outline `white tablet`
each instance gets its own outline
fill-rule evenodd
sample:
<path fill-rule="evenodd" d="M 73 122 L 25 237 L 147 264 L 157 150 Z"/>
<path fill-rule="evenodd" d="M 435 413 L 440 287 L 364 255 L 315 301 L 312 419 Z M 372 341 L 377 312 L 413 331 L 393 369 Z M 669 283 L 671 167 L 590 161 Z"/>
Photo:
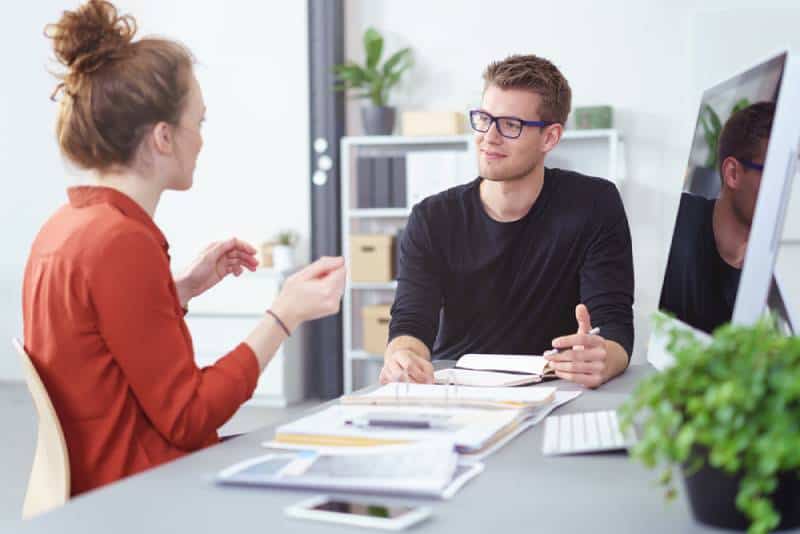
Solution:
<path fill-rule="evenodd" d="M 430 507 L 416 507 L 404 505 L 390 505 L 352 500 L 338 497 L 319 496 L 289 507 L 284 510 L 289 517 L 332 522 L 356 526 L 398 531 L 405 529 L 430 517 L 432 511 Z"/>

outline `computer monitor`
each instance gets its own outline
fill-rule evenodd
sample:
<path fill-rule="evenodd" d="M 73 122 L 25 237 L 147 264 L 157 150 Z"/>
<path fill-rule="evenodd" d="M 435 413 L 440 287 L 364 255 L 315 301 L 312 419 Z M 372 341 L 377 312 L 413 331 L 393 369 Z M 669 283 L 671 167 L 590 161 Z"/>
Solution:
<path fill-rule="evenodd" d="M 777 312 L 788 329 L 800 326 L 791 316 L 796 312 L 785 300 L 773 272 L 797 158 L 800 126 L 800 64 L 790 52 L 782 52 L 705 91 L 702 97 L 662 286 L 658 314 L 672 326 L 691 330 L 706 340 L 713 330 L 725 323 L 752 324 L 762 316 L 767 306 Z M 659 369 L 671 365 L 672 359 L 666 350 L 666 336 L 654 327 L 648 346 L 648 361 Z"/>

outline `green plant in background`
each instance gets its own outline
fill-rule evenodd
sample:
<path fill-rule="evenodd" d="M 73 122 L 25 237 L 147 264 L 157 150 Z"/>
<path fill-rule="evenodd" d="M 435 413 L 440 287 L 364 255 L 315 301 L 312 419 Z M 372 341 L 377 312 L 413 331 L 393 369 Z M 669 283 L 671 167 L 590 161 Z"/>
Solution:
<path fill-rule="evenodd" d="M 667 488 L 667 497 L 673 496 L 672 467 L 682 464 L 690 475 L 707 462 L 713 467 L 728 473 L 741 475 L 735 506 L 751 520 L 749 533 L 764 533 L 776 527 L 780 518 L 770 499 L 780 473 L 800 472 L 800 338 L 780 335 L 773 320 L 765 319 L 752 326 L 723 326 L 716 331 L 710 344 L 700 341 L 690 332 L 674 328 L 666 330 L 664 321 L 657 322 L 656 328 L 668 335 L 668 350 L 675 358 L 675 365 L 667 370 L 650 376 L 643 381 L 621 411 L 623 428 L 629 427 L 635 419 L 642 419 L 641 438 L 631 455 L 649 468 L 664 467 L 659 481 Z M 698 447 L 709 452 L 703 457 L 696 456 Z"/>
<path fill-rule="evenodd" d="M 275 242 L 280 245 L 292 247 L 297 243 L 299 236 L 295 231 L 289 230 L 283 230 L 276 235 Z"/>
<path fill-rule="evenodd" d="M 358 89 L 362 91 L 354 95 L 355 98 L 368 98 L 377 107 L 387 106 L 389 92 L 399 81 L 402 75 L 411 65 L 411 48 L 402 49 L 390 56 L 383 64 L 379 65 L 383 52 L 384 40 L 378 31 L 370 27 L 365 32 L 363 40 L 366 56 L 366 61 L 363 66 L 351 61 L 334 67 L 334 71 L 337 78 L 341 83 L 336 86 L 337 90 Z"/>
<path fill-rule="evenodd" d="M 699 120 L 708 149 L 708 155 L 706 159 L 705 166 L 711 168 L 716 168 L 718 163 L 718 150 L 719 138 L 722 128 L 722 122 L 716 111 L 707 103 L 702 106 Z M 735 103 L 731 110 L 729 116 L 750 105 L 748 98 L 742 98 Z"/>

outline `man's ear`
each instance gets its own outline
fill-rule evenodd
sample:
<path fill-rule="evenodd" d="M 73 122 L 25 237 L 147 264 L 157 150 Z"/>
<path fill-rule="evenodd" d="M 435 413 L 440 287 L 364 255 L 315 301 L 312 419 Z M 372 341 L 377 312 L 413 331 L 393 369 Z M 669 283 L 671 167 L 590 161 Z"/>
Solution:
<path fill-rule="evenodd" d="M 563 126 L 557 123 L 545 127 L 543 131 L 541 150 L 543 153 L 547 153 L 556 147 L 559 142 L 564 130 Z"/>
<path fill-rule="evenodd" d="M 721 177 L 723 184 L 730 189 L 735 190 L 739 188 L 742 170 L 741 165 L 734 157 L 730 156 L 724 159 L 721 166 Z"/>
<path fill-rule="evenodd" d="M 157 153 L 161 155 L 169 155 L 173 154 L 174 138 L 172 129 L 168 123 L 162 121 L 157 123 L 153 128 L 150 134 L 153 146 Z"/>

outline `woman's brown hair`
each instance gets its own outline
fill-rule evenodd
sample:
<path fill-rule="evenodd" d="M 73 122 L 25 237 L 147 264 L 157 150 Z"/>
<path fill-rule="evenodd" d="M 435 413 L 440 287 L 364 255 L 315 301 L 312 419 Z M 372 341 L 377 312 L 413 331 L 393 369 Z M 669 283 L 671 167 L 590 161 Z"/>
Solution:
<path fill-rule="evenodd" d="M 127 165 L 131 163 L 143 138 L 152 126 L 159 122 L 177 124 L 190 86 L 190 77 L 193 59 L 188 49 L 174 41 L 156 38 L 133 40 L 138 27 L 132 15 L 120 15 L 112 3 L 101 0 L 90 0 L 73 11 L 65 11 L 57 23 L 46 26 L 45 35 L 52 39 L 56 58 L 66 67 L 66 72 L 58 75 L 61 80 L 51 98 L 55 99 L 60 94 L 61 101 L 56 128 L 57 138 L 62 152 L 73 162 L 83 168 L 103 171 L 115 165 Z"/>

